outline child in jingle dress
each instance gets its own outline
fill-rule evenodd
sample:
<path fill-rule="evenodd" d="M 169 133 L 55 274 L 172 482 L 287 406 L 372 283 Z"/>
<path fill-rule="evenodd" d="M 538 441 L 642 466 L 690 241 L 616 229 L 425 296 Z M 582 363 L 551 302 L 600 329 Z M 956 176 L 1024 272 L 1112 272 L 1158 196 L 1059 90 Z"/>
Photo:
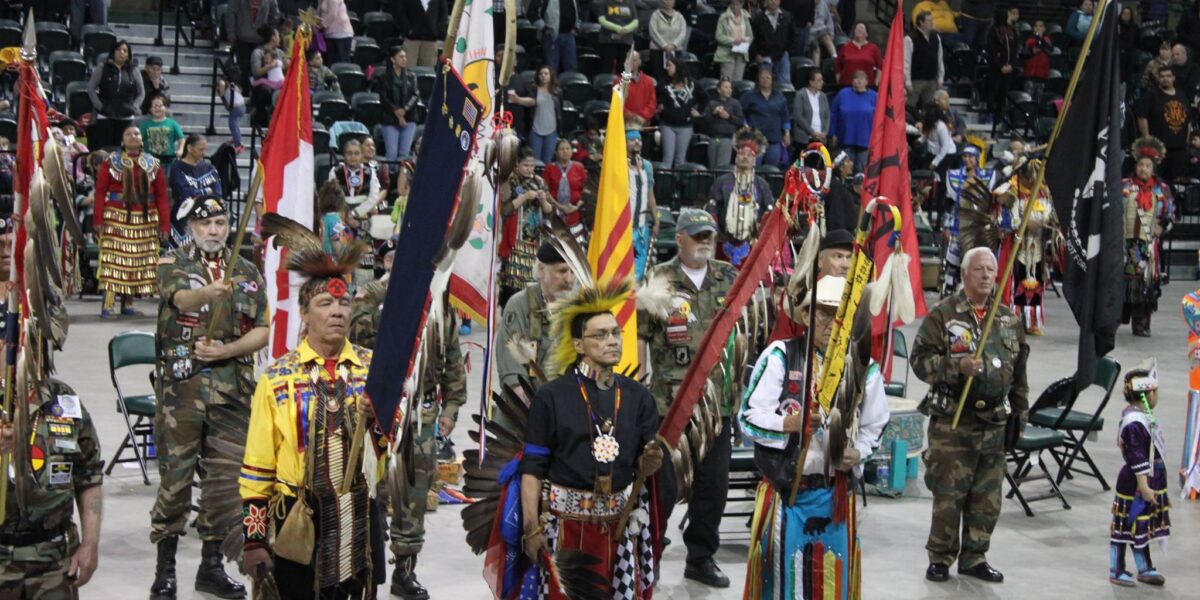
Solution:
<path fill-rule="evenodd" d="M 1157 373 L 1155 360 L 1151 358 L 1126 374 L 1124 392 L 1128 405 L 1123 412 L 1117 441 L 1125 461 L 1118 476 L 1110 529 L 1110 582 L 1123 586 L 1135 586 L 1135 579 L 1125 568 L 1125 546 L 1132 546 L 1137 570 L 1136 581 L 1160 587 L 1166 579 L 1156 571 L 1150 556 L 1149 542 L 1157 538 L 1164 547 L 1170 532 L 1169 504 L 1165 463 L 1162 456 L 1165 451 L 1164 439 L 1153 412 L 1157 402 Z"/>

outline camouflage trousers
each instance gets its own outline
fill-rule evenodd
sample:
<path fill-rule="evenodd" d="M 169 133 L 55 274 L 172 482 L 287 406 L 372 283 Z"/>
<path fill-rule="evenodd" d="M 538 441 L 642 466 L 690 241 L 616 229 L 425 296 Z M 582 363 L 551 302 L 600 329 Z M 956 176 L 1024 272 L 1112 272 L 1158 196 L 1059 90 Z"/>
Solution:
<path fill-rule="evenodd" d="M 923 454 L 926 470 L 924 480 L 933 495 L 932 522 L 926 546 L 930 562 L 949 565 L 958 560 L 961 568 L 971 568 L 983 562 L 990 545 L 990 538 L 1001 511 L 1001 494 L 1005 471 L 1004 438 L 1005 425 L 985 423 L 967 410 L 963 414 L 957 429 L 951 429 L 951 417 L 932 417 L 928 429 L 928 447 Z"/>
<path fill-rule="evenodd" d="M 220 541 L 233 531 L 241 528 L 242 508 L 238 481 L 242 462 L 249 419 L 249 408 L 241 403 L 202 403 L 176 396 L 168 407 L 160 402 L 154 423 L 160 480 L 156 501 L 151 513 L 151 542 L 156 544 L 166 537 L 183 535 L 192 500 L 192 484 L 198 472 L 200 481 L 200 499 L 198 505 L 197 531 L 202 541 Z"/>
<path fill-rule="evenodd" d="M 437 449 L 435 441 L 435 425 L 440 407 L 433 405 L 427 408 L 423 405 L 421 431 L 414 440 L 413 455 L 415 477 L 411 487 L 403 475 L 399 476 L 401 493 L 390 498 L 392 517 L 389 530 L 390 548 L 394 556 L 401 557 L 416 555 L 422 550 L 425 534 L 424 516 L 427 511 L 427 498 L 437 475 Z"/>
<path fill-rule="evenodd" d="M 76 600 L 79 593 L 67 575 L 70 560 L 78 546 L 78 531 L 72 526 L 65 535 L 58 539 L 27 546 L 0 546 L 0 600 Z"/>

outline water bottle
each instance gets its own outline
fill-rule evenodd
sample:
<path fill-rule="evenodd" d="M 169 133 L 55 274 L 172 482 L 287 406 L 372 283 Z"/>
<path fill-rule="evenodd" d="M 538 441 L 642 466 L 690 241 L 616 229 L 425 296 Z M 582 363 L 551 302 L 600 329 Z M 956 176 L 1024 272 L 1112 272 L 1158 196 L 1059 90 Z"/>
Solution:
<path fill-rule="evenodd" d="M 156 449 L 155 442 L 153 434 L 146 434 L 146 440 L 145 459 L 156 459 Z"/>
<path fill-rule="evenodd" d="M 882 487 L 890 487 L 890 466 L 888 462 L 882 462 L 877 465 L 876 472 L 878 483 L 876 484 Z"/>

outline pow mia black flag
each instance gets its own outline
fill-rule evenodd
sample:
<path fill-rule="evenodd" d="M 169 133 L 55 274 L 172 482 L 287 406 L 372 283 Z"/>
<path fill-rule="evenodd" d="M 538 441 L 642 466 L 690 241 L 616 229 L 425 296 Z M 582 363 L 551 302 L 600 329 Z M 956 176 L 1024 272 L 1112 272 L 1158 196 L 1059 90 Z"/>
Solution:
<path fill-rule="evenodd" d="M 1082 64 L 1074 91 L 1059 118 L 1059 137 L 1054 141 L 1046 167 L 1046 182 L 1053 198 L 1055 211 L 1062 226 L 1066 249 L 1064 280 L 1064 294 L 1080 328 L 1076 379 L 1079 390 L 1090 384 L 1096 361 L 1114 348 L 1124 297 L 1123 261 L 1122 193 L 1120 132 L 1123 116 L 1119 72 L 1117 28 L 1118 2 L 1108 0 L 1094 27 L 1090 50 L 1079 58 Z"/>

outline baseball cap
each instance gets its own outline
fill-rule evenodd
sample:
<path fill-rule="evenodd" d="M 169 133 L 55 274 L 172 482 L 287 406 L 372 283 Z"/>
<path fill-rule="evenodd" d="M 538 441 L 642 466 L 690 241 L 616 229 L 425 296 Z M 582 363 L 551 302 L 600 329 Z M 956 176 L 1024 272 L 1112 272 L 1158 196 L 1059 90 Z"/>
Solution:
<path fill-rule="evenodd" d="M 698 209 L 684 209 L 681 212 L 676 225 L 676 230 L 681 231 L 690 236 L 695 236 L 706 231 L 715 233 L 717 229 L 716 223 L 713 218 L 708 212 Z"/>

